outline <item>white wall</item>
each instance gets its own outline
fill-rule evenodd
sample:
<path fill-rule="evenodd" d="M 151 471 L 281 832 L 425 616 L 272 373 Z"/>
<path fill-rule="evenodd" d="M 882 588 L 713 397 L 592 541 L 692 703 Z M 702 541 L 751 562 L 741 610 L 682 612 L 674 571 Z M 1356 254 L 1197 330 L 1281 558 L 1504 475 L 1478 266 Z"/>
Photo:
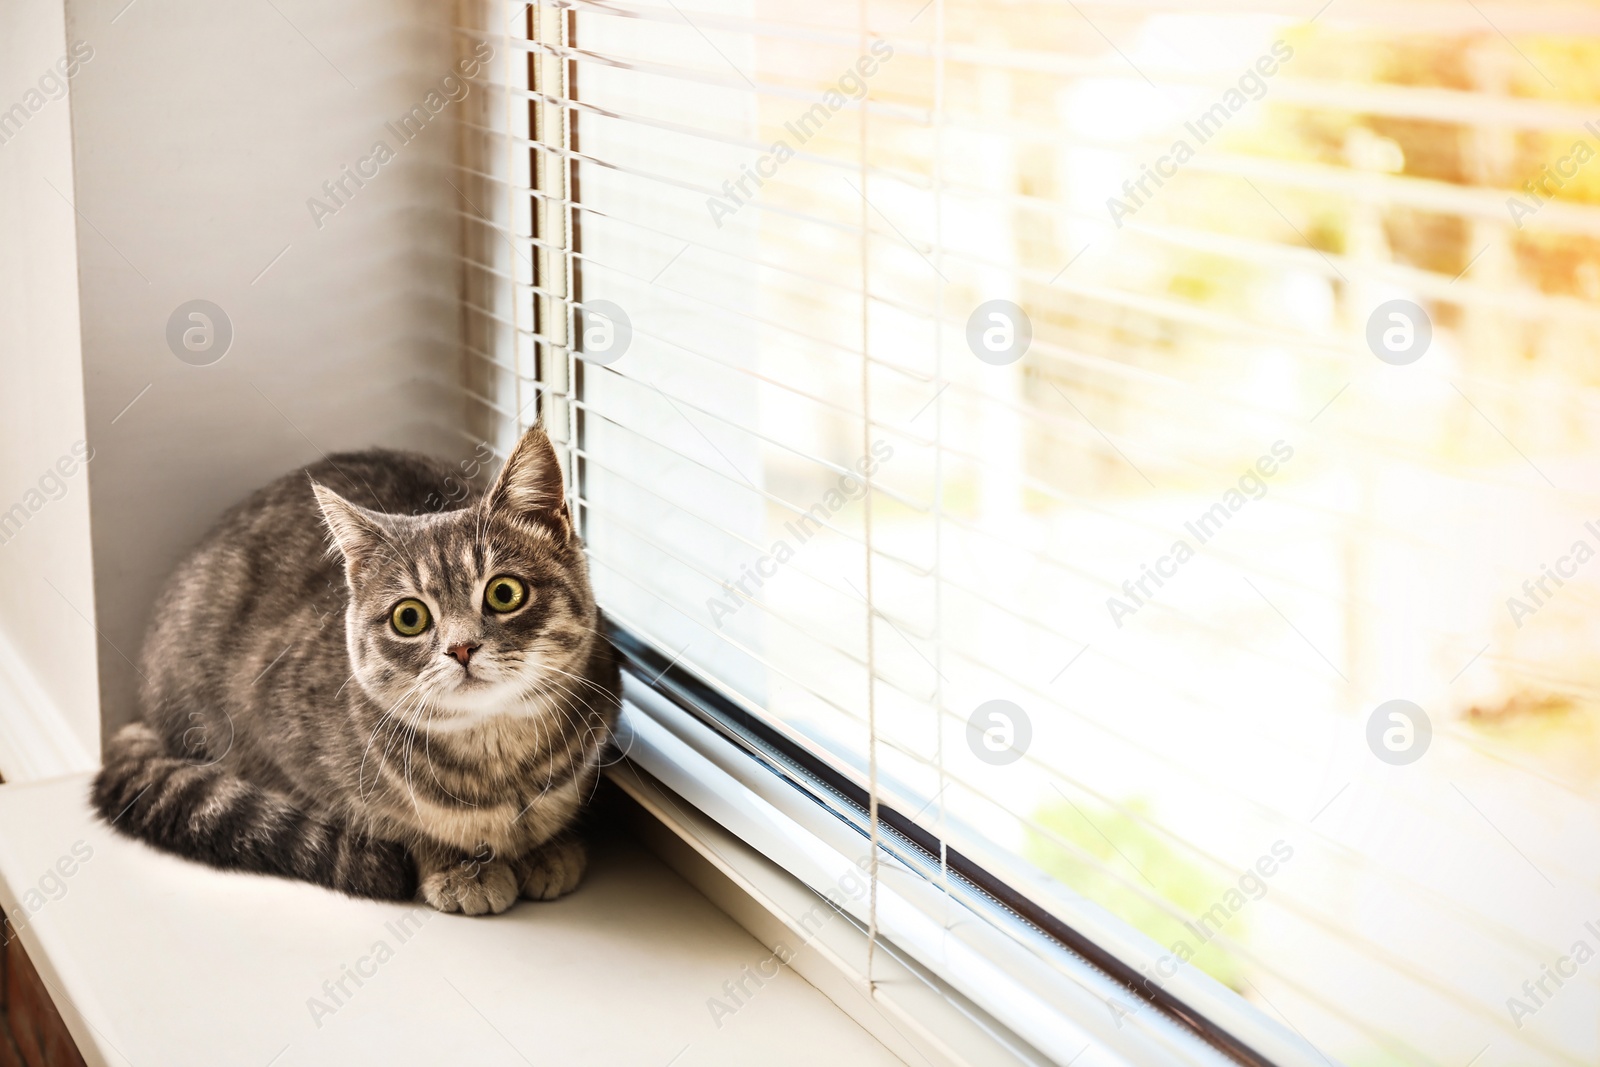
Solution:
<path fill-rule="evenodd" d="M 22 106 L 0 125 L 0 514 L 21 505 L 10 524 L 0 515 L 0 772 L 15 780 L 86 767 L 99 746 L 96 646 L 87 477 L 74 461 L 64 466 L 75 473 L 58 483 L 46 473 L 84 437 L 83 376 L 80 362 L 75 216 L 64 198 L 72 195 L 70 107 L 67 99 L 49 99 L 60 92 L 51 67 L 68 49 L 60 3 L 0 3 L 0 111 Z"/>
<path fill-rule="evenodd" d="M 99 658 L 99 686 L 107 732 L 132 715 L 136 657 L 151 602 L 172 565 L 224 508 L 269 478 L 331 452 L 374 444 L 462 454 L 460 405 L 447 388 L 455 380 L 457 195 L 447 180 L 452 148 L 448 109 L 406 146 L 385 128 L 440 82 L 455 60 L 449 5 L 418 0 L 281 0 L 241 5 L 189 0 L 65 0 L 68 36 L 91 42 L 96 54 L 72 83 L 76 203 L 86 221 L 77 232 L 88 437 L 96 614 L 105 639 Z M 197 297 L 219 305 L 233 324 L 232 349 L 212 366 L 191 366 L 169 351 L 165 330 L 174 308 Z M 331 178 L 366 155 L 383 138 L 396 156 L 319 229 L 306 203 Z M 62 425 L 52 412 L 37 457 L 55 456 Z M 88 598 L 82 551 L 69 593 Z M 74 698 L 88 684 L 73 678 Z"/>

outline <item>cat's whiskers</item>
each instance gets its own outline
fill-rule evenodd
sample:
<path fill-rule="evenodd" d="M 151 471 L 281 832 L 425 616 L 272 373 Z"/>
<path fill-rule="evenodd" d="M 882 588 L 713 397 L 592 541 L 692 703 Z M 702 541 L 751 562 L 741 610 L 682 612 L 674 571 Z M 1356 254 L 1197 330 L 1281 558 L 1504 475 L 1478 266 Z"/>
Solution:
<path fill-rule="evenodd" d="M 549 791 L 548 777 L 546 787 L 525 803 L 511 821 L 513 825 L 521 819 L 523 815 Z M 549 747 L 544 738 L 543 725 L 536 716 L 532 721 L 540 751 L 548 751 Z M 520 795 L 516 799 L 521 800 Z"/>
<path fill-rule="evenodd" d="M 570 762 L 572 755 L 572 749 L 573 733 L 580 731 L 579 723 L 574 722 L 566 706 L 560 703 L 553 705 L 561 714 L 569 729 L 564 733 L 563 752 Z M 555 770 L 555 761 L 552 760 L 547 773 L 547 780 L 544 788 L 539 795 L 544 796 L 553 785 Z M 566 689 L 565 685 L 559 682 L 553 683 L 560 687 L 563 694 L 574 700 L 578 700 L 577 695 Z"/>
<path fill-rule="evenodd" d="M 363 750 L 361 762 L 358 769 L 358 793 L 363 800 L 369 799 L 376 788 L 386 762 L 388 750 L 393 741 L 392 732 L 380 759 L 379 769 L 375 773 L 372 789 L 361 794 L 361 786 L 364 781 L 364 770 L 369 752 L 379 732 L 391 718 L 398 707 L 420 688 L 422 680 L 418 679 L 386 710 L 375 725 L 367 743 Z"/>
<path fill-rule="evenodd" d="M 429 728 L 432 724 L 434 707 L 430 705 L 427 722 L 423 726 L 422 731 L 425 739 L 424 744 L 424 754 L 435 782 L 444 793 L 462 805 L 476 808 L 480 806 L 475 802 L 470 802 L 458 796 L 447 787 L 439 777 L 431 756 L 431 744 L 432 734 Z"/>
<path fill-rule="evenodd" d="M 592 737 L 598 738 L 593 747 L 593 756 L 584 750 L 582 757 L 586 763 L 592 758 L 598 758 L 612 738 L 611 732 L 601 719 L 601 730 L 595 730 L 593 722 L 587 721 L 581 727 L 585 750 L 589 749 L 588 740 Z M 556 683 L 576 704 L 588 708 L 589 714 L 586 719 L 593 715 L 593 709 L 588 707 L 581 694 L 573 692 L 560 683 Z M 575 681 L 599 689 L 590 680 L 555 668 L 551 668 Z M 599 775 L 596 775 L 591 786 L 591 799 L 594 789 L 598 788 Z M 574 731 L 580 730 L 578 724 L 572 722 L 569 715 L 568 722 Z M 570 745 L 571 739 L 569 734 L 566 754 L 570 757 Z M 608 699 L 611 695 L 609 691 L 600 690 Z M 548 779 L 545 792 L 551 787 Z M 561 708 L 564 715 L 567 709 Z"/>
<path fill-rule="evenodd" d="M 588 679 L 547 663 L 542 665 L 544 670 L 549 671 L 561 677 L 575 681 L 594 690 L 603 697 L 610 698 L 611 692 Z M 553 686 L 560 685 L 563 693 L 572 699 L 580 703 L 584 703 L 584 694 L 574 692 L 555 679 L 551 679 L 549 683 Z"/>
<path fill-rule="evenodd" d="M 384 747 L 380 755 L 380 761 L 375 771 L 371 786 L 362 796 L 362 800 L 370 800 L 375 794 L 386 770 L 388 753 L 400 731 L 401 720 L 391 712 L 386 714 L 379 724 L 379 730 L 388 725 L 388 736 Z"/>
<path fill-rule="evenodd" d="M 487 567 L 488 549 L 487 540 L 488 508 L 480 503 L 477 509 L 475 531 L 477 544 Z"/>
<path fill-rule="evenodd" d="M 553 785 L 554 777 L 554 762 L 552 759 L 547 775 L 546 782 L 539 792 L 532 797 L 525 803 L 514 818 L 510 821 L 514 824 L 517 822 L 542 799 L 548 794 Z M 551 751 L 550 746 L 541 746 L 546 751 Z M 537 729 L 538 721 L 534 720 Z"/>
<path fill-rule="evenodd" d="M 556 763 L 552 758 L 547 771 L 546 782 L 539 792 L 527 801 L 513 818 L 512 823 L 519 821 L 523 815 L 548 794 L 554 783 Z M 554 747 L 544 740 L 544 725 L 539 714 L 526 717 L 535 731 L 540 751 L 552 752 Z M 547 709 L 552 708 L 561 713 L 570 728 L 573 724 L 563 704 L 540 702 Z M 570 758 L 572 738 L 568 732 L 564 736 L 564 745 L 563 754 Z M 562 686 L 562 694 L 575 699 L 577 698 Z"/>
<path fill-rule="evenodd" d="M 411 757 L 414 746 L 416 724 L 420 719 L 423 712 L 429 706 L 426 697 L 420 695 L 415 716 L 408 725 L 407 738 L 404 744 L 404 781 L 420 823 L 423 818 L 422 813 L 411 778 Z"/>

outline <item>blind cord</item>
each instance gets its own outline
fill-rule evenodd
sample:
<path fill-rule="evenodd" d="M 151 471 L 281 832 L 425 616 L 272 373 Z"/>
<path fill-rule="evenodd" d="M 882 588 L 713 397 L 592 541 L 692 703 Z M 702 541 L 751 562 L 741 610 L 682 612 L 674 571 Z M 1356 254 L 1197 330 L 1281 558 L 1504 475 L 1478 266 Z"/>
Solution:
<path fill-rule="evenodd" d="M 876 995 L 876 986 L 873 969 L 878 933 L 877 903 L 879 880 L 879 806 L 877 728 L 875 692 L 876 680 L 873 562 L 873 483 L 871 465 L 863 465 L 864 475 L 863 520 L 865 545 L 864 568 L 866 611 L 866 658 L 868 667 L 866 685 L 868 740 L 869 814 L 869 924 L 866 968 L 869 993 Z M 870 338 L 869 260 L 867 200 L 867 107 L 858 109 L 858 159 L 861 188 L 859 254 L 862 278 L 860 307 L 861 327 L 862 456 L 872 456 L 869 352 Z M 868 53 L 866 0 L 858 0 L 858 46 L 862 55 Z"/>
<path fill-rule="evenodd" d="M 944 153 L 945 0 L 934 0 L 935 35 L 934 48 L 934 133 L 933 200 L 936 272 L 941 276 L 935 292 L 935 319 L 943 320 L 945 308 L 943 204 Z M 934 583 L 935 687 L 934 720 L 938 785 L 937 800 L 940 876 L 946 906 L 945 929 L 950 927 L 950 896 L 946 789 L 948 784 L 944 747 L 944 632 L 943 628 L 944 582 L 936 578 Z M 944 409 L 940 400 L 944 386 L 938 384 L 934 399 L 934 494 L 932 504 L 935 573 L 939 572 L 943 558 L 944 440 Z M 935 384 L 945 378 L 944 330 L 935 330 Z"/>

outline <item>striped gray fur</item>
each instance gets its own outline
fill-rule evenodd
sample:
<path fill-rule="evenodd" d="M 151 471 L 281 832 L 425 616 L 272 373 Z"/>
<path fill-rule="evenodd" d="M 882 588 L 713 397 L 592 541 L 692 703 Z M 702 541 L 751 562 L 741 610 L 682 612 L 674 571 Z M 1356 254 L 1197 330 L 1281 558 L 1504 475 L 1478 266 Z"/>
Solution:
<path fill-rule="evenodd" d="M 178 567 L 156 605 L 143 653 L 140 720 L 113 735 L 91 793 L 95 807 L 116 829 L 163 849 L 213 866 L 293 877 L 359 896 L 424 900 L 443 911 L 501 912 L 520 895 L 547 900 L 577 886 L 585 853 L 569 829 L 593 788 L 619 712 L 619 675 L 613 649 L 602 633 L 583 551 L 565 502 L 560 468 L 548 437 L 536 427 L 526 433 L 487 492 L 467 491 L 458 510 L 435 509 L 465 488 L 457 468 L 422 456 L 381 450 L 337 455 L 267 485 L 231 510 Z M 503 575 L 520 581 L 526 598 L 514 611 L 492 610 L 487 587 Z M 407 598 L 425 604 L 431 621 L 424 631 L 407 637 L 393 616 Z"/>

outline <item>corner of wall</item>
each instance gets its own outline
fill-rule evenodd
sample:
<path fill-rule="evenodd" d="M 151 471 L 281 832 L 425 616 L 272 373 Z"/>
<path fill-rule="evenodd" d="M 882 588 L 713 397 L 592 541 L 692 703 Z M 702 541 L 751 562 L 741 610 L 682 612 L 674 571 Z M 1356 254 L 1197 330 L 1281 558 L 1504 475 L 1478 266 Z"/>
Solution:
<path fill-rule="evenodd" d="M 0 250 L 0 364 L 0 564 L 0 716 L 0 770 L 13 780 L 78 770 L 98 762 L 100 719 L 94 592 L 87 483 L 82 456 L 86 449 L 71 104 L 64 5 L 60 0 L 0 6 L 0 231 L 6 234 Z"/>

